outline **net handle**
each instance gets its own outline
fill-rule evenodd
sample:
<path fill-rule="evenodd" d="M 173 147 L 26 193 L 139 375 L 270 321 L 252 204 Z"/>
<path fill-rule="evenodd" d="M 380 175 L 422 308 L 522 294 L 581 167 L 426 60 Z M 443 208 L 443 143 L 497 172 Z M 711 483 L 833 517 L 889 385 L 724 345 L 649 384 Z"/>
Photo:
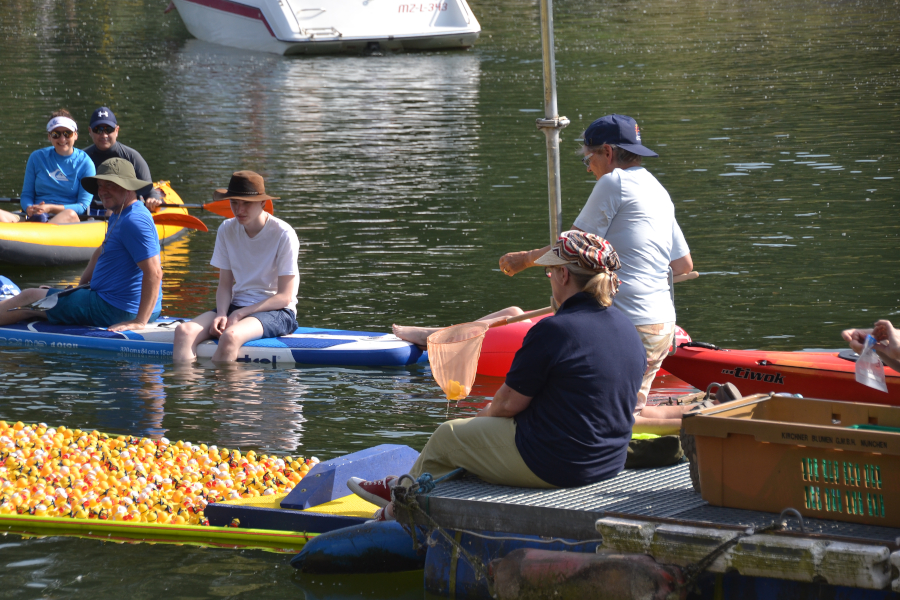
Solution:
<path fill-rule="evenodd" d="M 490 324 L 490 328 L 497 327 L 522 321 L 535 317 L 542 316 L 554 312 L 553 308 L 548 306 L 544 308 L 529 312 L 524 313 L 518 316 L 501 319 Z"/>

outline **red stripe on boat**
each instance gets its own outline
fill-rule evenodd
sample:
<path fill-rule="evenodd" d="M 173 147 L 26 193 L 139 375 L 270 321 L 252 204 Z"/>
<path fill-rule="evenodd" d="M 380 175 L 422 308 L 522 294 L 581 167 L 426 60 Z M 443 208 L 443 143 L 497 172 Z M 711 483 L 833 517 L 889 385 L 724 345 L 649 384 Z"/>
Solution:
<path fill-rule="evenodd" d="M 224 12 L 262 21 L 272 37 L 276 37 L 272 29 L 260 9 L 228 0 L 184 0 L 190 2 Z"/>

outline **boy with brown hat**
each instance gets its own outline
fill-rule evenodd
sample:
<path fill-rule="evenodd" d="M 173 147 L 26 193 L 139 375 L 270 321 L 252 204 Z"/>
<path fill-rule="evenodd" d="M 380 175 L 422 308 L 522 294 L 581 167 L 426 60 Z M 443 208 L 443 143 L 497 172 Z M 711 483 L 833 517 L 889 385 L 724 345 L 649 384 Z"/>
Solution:
<path fill-rule="evenodd" d="M 298 257 L 299 243 L 296 233 L 290 225 L 263 210 L 265 201 L 279 199 L 266 194 L 263 177 L 252 171 L 234 172 L 227 189 L 218 189 L 213 194 L 214 201 L 229 199 L 235 218 L 226 220 L 218 229 L 211 265 L 220 269 L 215 310 L 206 312 L 189 322 L 179 325 L 175 332 L 173 359 L 176 363 L 195 361 L 197 345 L 210 338 L 218 338 L 218 347 L 212 358 L 213 362 L 234 362 L 241 346 L 250 340 L 288 335 L 297 329 L 296 308 L 299 283 Z"/>

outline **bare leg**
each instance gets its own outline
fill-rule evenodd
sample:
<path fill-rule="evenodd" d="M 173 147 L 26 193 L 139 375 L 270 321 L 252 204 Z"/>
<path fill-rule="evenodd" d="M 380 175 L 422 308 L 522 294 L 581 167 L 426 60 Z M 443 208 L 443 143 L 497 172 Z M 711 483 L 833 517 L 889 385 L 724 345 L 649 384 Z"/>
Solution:
<path fill-rule="evenodd" d="M 639 415 L 635 415 L 634 433 L 647 433 L 659 435 L 677 435 L 680 431 L 683 414 L 689 411 L 697 405 L 690 404 L 678 406 L 644 406 Z"/>
<path fill-rule="evenodd" d="M 45 318 L 43 311 L 27 310 L 14 310 L 31 304 L 43 298 L 47 295 L 48 290 L 41 288 L 30 288 L 13 297 L 0 302 L 0 325 L 4 325 L 18 322 L 25 319 L 37 317 L 41 318 Z"/>
<path fill-rule="evenodd" d="M 633 433 L 664 435 L 677 435 L 681 427 L 681 418 L 648 418 L 641 415 L 635 415 L 635 422 L 633 428 Z"/>
<path fill-rule="evenodd" d="M 197 346 L 202 342 L 211 337 L 209 330 L 212 323 L 216 317 L 216 313 L 209 311 L 201 315 L 189 322 L 178 325 L 175 330 L 173 353 L 173 362 L 178 363 L 192 362 L 197 358 L 196 353 Z"/>
<path fill-rule="evenodd" d="M 218 346 L 212 358 L 213 363 L 232 362 L 235 360 L 240 349 L 243 344 L 249 341 L 262 338 L 264 332 L 263 327 L 259 320 L 251 316 L 243 319 L 236 324 L 226 329 L 219 338 Z"/>
<path fill-rule="evenodd" d="M 0 210 L 0 223 L 15 223 L 20 221 L 21 219 L 19 215 L 4 210 Z"/>
<path fill-rule="evenodd" d="M 52 217 L 48 222 L 55 224 L 63 224 L 80 223 L 80 218 L 72 209 L 64 209 Z"/>
<path fill-rule="evenodd" d="M 443 328 L 441 327 L 429 327 L 403 326 L 394 324 L 392 327 L 394 335 L 404 340 L 422 347 L 427 346 L 427 337 Z M 502 318 L 507 318 L 517 316 L 525 313 L 521 308 L 513 306 L 490 314 L 477 319 L 477 321 L 493 322 Z"/>
<path fill-rule="evenodd" d="M 639 415 L 649 419 L 681 419 L 683 414 L 694 408 L 697 404 L 687 404 L 676 406 L 645 406 Z"/>

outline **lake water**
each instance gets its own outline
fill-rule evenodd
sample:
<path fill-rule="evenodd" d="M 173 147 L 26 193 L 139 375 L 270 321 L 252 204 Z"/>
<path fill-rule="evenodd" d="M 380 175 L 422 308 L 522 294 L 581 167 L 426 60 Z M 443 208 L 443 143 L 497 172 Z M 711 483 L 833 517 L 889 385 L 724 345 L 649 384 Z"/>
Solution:
<path fill-rule="evenodd" d="M 548 240 L 545 141 L 533 122 L 543 112 L 538 4 L 472 2 L 484 33 L 472 51 L 288 59 L 210 45 L 191 38 L 176 13 L 162 14 L 165 2 L 0 0 L 0 197 L 18 194 L 28 153 L 47 144 L 43 127 L 52 109 L 68 107 L 86 132 L 89 113 L 103 103 L 115 109 L 121 128 L 120 141 L 141 151 L 156 179 L 168 179 L 187 202 L 203 202 L 238 169 L 256 169 L 279 200 L 275 212 L 295 227 L 302 242 L 300 320 L 305 325 L 388 331 L 391 323 L 442 324 L 462 322 L 514 303 L 528 309 L 546 306 L 550 290 L 538 269 L 510 279 L 498 272 L 497 260 L 504 252 L 543 246 Z M 594 184 L 577 156 L 579 133 L 595 118 L 611 112 L 633 115 L 642 127 L 643 142 L 661 155 L 644 163 L 667 186 L 701 278 L 677 287 L 678 322 L 696 339 L 730 347 L 798 350 L 841 347 L 840 329 L 900 315 L 897 127 L 900 122 L 899 2 L 830 3 L 807 1 L 702 2 L 677 0 L 592 3 L 567 1 L 555 3 L 559 111 L 572 120 L 562 139 L 563 223 L 571 224 Z M 471 403 L 447 404 L 426 369 L 217 369 L 205 364 L 177 373 L 168 365 L 1 347 L 0 419 L 47 423 L 329 458 L 380 443 L 405 443 L 419 449 L 439 422 L 473 411 Z M 72 596 L 222 598 L 422 597 L 421 577 L 299 578 L 279 554 L 111 543 L 61 538 L 31 539 L 0 537 L 0 598 Z M 197 233 L 165 249 L 164 312 L 189 317 L 212 306 L 217 274 L 209 265 L 215 236 Z M 81 268 L 38 269 L 4 265 L 0 271 L 22 286 L 73 282 Z M 222 219 L 197 212 L 213 229 Z"/>

